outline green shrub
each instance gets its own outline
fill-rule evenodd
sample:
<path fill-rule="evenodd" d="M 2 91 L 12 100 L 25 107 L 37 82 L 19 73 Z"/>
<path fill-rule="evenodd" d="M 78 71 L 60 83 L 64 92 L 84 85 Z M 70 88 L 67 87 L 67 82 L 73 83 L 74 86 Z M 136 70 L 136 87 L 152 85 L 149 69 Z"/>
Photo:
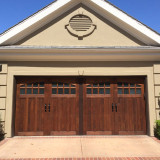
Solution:
<path fill-rule="evenodd" d="M 4 127 L 1 120 L 1 116 L 0 119 L 0 141 L 2 141 L 5 137 Z"/>
<path fill-rule="evenodd" d="M 156 136 L 159 140 L 160 138 L 160 120 L 157 120 L 156 123 L 154 130 L 155 138 Z"/>

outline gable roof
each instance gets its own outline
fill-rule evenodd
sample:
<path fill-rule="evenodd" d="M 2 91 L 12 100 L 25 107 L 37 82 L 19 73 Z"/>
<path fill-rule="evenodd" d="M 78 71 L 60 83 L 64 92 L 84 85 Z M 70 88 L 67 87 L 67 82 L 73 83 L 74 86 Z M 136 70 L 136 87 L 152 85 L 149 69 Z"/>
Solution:
<path fill-rule="evenodd" d="M 105 0 L 56 0 L 49 5 L 44 8 L 11 28 L 0 35 L 0 44 L 1 46 L 6 45 L 12 45 L 21 40 L 27 36 L 58 17 L 74 7 L 80 4 L 82 4 L 93 10 L 105 18 L 121 28 L 147 45 L 160 46 L 160 35 L 145 25 L 141 23 L 118 8 L 113 5 L 109 2 Z"/>

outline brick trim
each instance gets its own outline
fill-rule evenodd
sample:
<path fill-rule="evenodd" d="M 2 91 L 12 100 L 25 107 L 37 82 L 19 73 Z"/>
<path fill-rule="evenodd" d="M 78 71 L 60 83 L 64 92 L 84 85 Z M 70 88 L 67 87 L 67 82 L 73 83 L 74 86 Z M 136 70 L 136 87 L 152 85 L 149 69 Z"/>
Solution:
<path fill-rule="evenodd" d="M 8 141 L 8 138 L 5 139 L 0 142 L 0 146 L 1 146 Z M 0 160 L 1 160 L 1 159 L 0 158 Z"/>
<path fill-rule="evenodd" d="M 119 136 L 121 135 L 115 136 L 111 136 L 103 135 L 105 136 L 101 135 L 100 136 L 92 135 L 94 136 L 89 135 L 83 136 L 76 135 L 74 136 L 15 136 L 12 138 L 19 139 L 53 139 L 57 138 L 55 139 L 60 138 L 85 138 L 83 139 L 88 138 L 94 138 L 92 139 L 97 138 L 119 138 L 123 137 L 124 138 L 131 138 L 146 137 L 144 136 L 148 137 L 150 137 L 146 135 L 138 136 L 140 135 L 134 136 L 131 135 L 127 136 Z"/>
<path fill-rule="evenodd" d="M 89 157 L 85 158 L 17 158 L 3 159 L 5 158 L 1 159 L 0 160 L 160 160 L 160 157 L 99 157 L 93 158 L 95 157 L 90 158 L 92 157 Z"/>
<path fill-rule="evenodd" d="M 160 140 L 158 138 L 154 137 L 152 137 L 152 139 L 159 143 L 160 143 Z"/>

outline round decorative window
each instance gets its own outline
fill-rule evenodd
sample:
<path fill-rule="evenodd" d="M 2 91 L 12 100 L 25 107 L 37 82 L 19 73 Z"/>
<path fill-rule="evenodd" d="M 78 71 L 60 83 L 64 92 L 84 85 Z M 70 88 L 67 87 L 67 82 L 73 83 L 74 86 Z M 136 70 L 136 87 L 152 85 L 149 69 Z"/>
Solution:
<path fill-rule="evenodd" d="M 78 31 L 86 31 L 90 29 L 92 25 L 92 21 L 88 16 L 82 15 L 77 15 L 73 17 L 72 17 L 69 22 L 70 25 L 73 30 Z"/>
<path fill-rule="evenodd" d="M 70 20 L 68 25 L 65 26 L 67 30 L 68 30 L 70 34 L 75 36 L 79 38 L 79 39 L 83 39 L 83 37 L 85 37 L 93 33 L 96 28 L 96 25 L 94 25 L 90 17 L 87 16 L 82 14 L 78 14 L 78 15 L 73 16 Z"/>

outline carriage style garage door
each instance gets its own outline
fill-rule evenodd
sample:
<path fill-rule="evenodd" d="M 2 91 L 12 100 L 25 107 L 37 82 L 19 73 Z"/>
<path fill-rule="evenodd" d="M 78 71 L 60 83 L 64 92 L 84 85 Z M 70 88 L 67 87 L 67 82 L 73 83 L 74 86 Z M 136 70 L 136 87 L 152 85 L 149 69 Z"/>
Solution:
<path fill-rule="evenodd" d="M 144 94 L 144 77 L 84 77 L 82 78 L 74 77 L 16 77 L 17 86 L 16 93 L 15 125 L 15 135 L 23 136 L 58 135 L 141 135 L 146 134 L 146 112 Z"/>

